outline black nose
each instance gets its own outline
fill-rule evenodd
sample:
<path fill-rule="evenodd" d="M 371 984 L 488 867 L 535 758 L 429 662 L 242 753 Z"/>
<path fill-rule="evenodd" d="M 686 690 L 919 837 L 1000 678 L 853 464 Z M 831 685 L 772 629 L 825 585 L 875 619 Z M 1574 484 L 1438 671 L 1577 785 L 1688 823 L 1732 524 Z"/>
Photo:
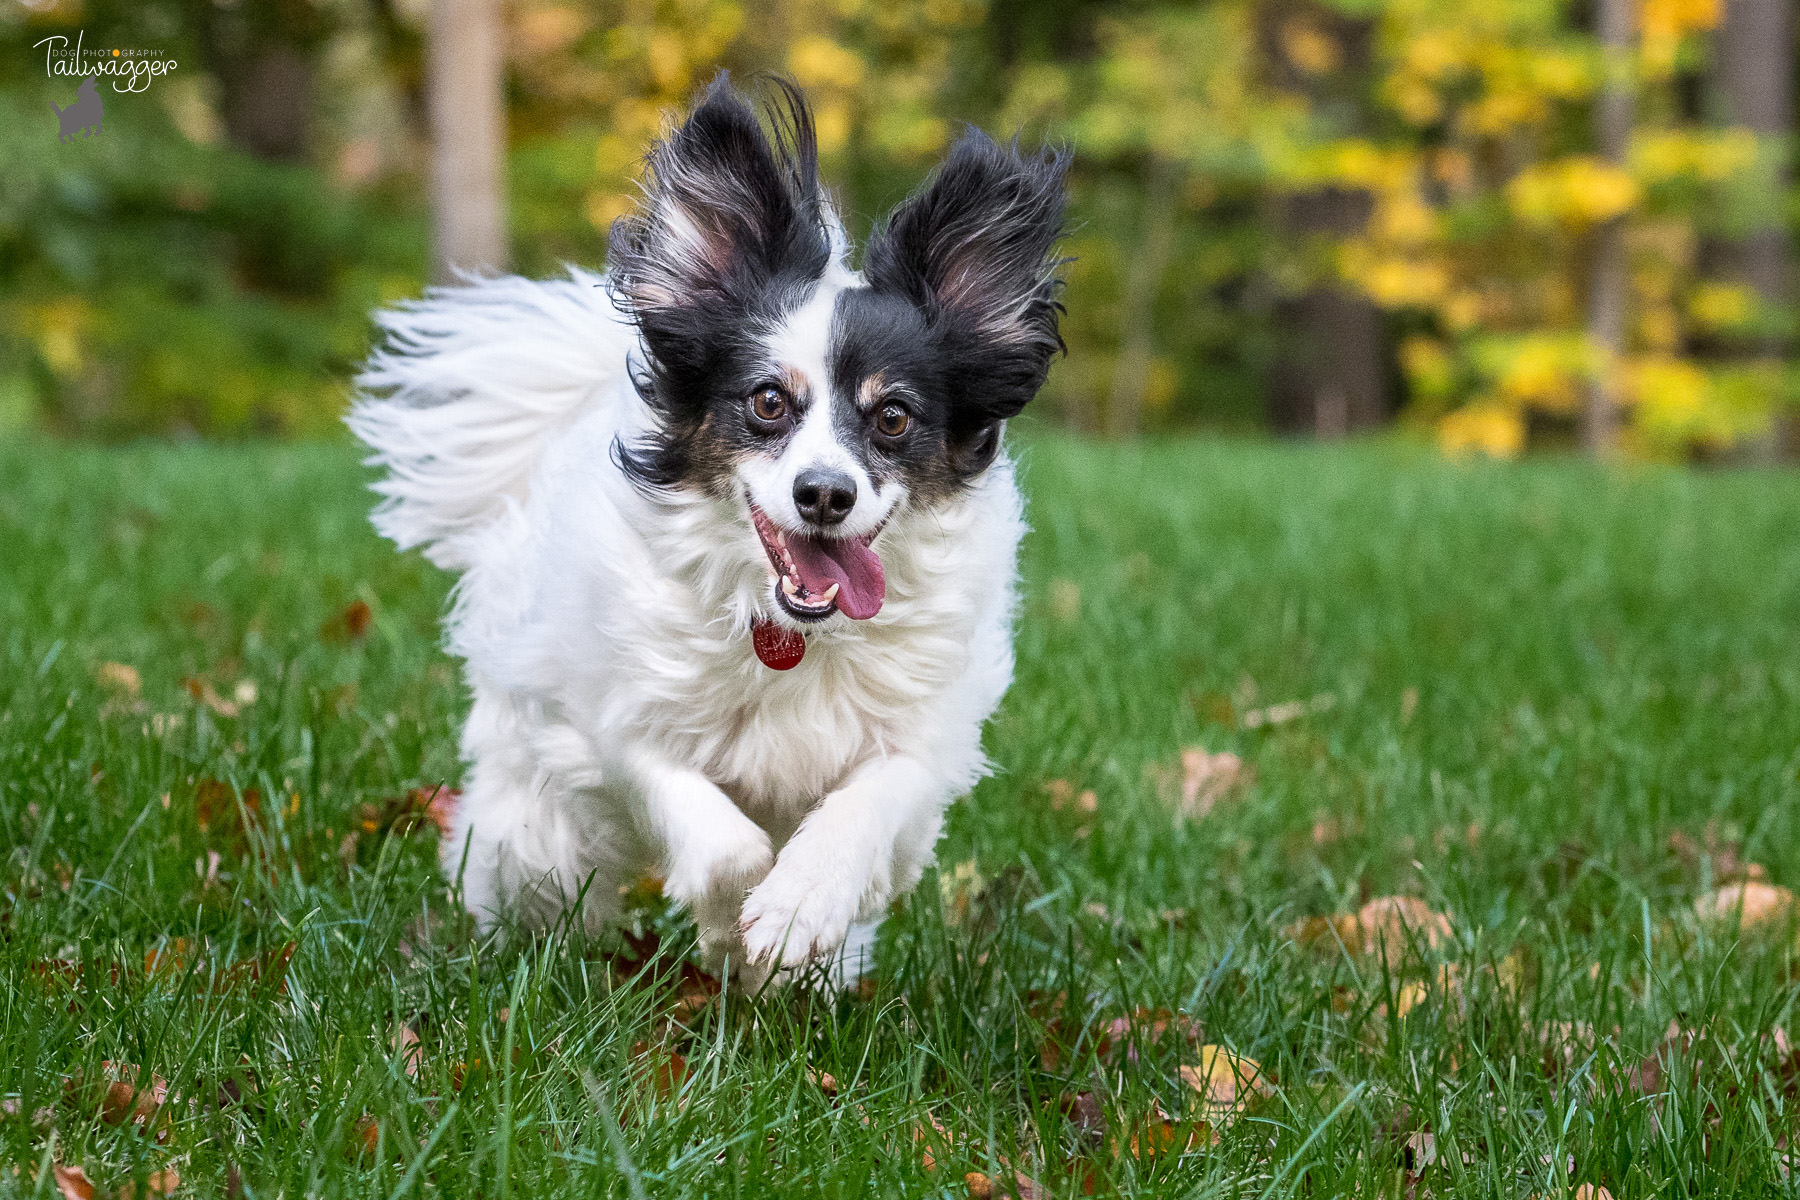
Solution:
<path fill-rule="evenodd" d="M 841 523 L 855 505 L 857 494 L 856 482 L 843 471 L 809 467 L 798 475 L 794 483 L 793 496 L 796 507 L 802 518 L 811 523 L 827 527 Z"/>

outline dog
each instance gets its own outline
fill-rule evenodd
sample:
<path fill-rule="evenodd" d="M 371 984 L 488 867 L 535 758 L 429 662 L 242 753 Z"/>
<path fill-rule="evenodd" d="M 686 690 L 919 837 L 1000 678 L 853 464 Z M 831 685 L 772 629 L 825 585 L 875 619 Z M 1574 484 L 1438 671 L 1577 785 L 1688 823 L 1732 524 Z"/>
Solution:
<path fill-rule="evenodd" d="M 65 108 L 60 108 L 52 101 L 51 106 L 59 118 L 59 142 L 69 142 L 78 131 L 85 136 L 97 135 L 104 117 L 104 105 L 97 86 L 97 76 L 86 77 L 78 89 L 76 101 Z"/>
<path fill-rule="evenodd" d="M 930 861 L 946 807 L 987 771 L 980 731 L 1010 683 L 1021 500 L 1002 430 L 1039 390 L 1061 341 L 1058 267 L 1067 152 L 1023 153 L 972 129 L 956 140 L 932 178 L 874 231 L 859 273 L 818 169 L 813 120 L 799 90 L 776 80 L 759 107 L 720 74 L 648 155 L 639 208 L 611 226 L 606 276 L 570 268 L 565 279 L 475 278 L 378 315 L 386 339 L 368 361 L 348 423 L 383 471 L 374 523 L 392 541 L 460 574 L 447 622 L 447 647 L 464 661 L 472 702 L 460 743 L 467 777 L 442 860 L 484 926 L 507 914 L 540 928 L 570 912 L 591 929 L 616 917 L 620 892 L 646 872 L 662 875 L 667 897 L 691 910 L 707 963 L 752 979 L 818 962 L 842 981 L 858 976 L 888 902 L 913 887 Z"/>

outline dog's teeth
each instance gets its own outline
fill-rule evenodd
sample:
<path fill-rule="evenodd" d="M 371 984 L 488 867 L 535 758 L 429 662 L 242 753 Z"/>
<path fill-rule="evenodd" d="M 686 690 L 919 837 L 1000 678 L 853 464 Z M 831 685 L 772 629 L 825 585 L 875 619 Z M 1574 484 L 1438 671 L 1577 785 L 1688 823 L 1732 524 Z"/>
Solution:
<path fill-rule="evenodd" d="M 777 529 L 776 534 L 776 540 L 777 544 L 784 552 L 787 548 L 787 544 L 784 531 Z"/>
<path fill-rule="evenodd" d="M 791 598 L 796 596 L 798 590 L 795 583 L 791 577 L 787 576 L 783 576 L 781 580 L 781 586 L 784 593 Z"/>
<path fill-rule="evenodd" d="M 840 584 L 834 582 L 830 586 L 819 598 L 819 603 L 821 607 L 829 605 L 834 601 L 838 593 Z"/>

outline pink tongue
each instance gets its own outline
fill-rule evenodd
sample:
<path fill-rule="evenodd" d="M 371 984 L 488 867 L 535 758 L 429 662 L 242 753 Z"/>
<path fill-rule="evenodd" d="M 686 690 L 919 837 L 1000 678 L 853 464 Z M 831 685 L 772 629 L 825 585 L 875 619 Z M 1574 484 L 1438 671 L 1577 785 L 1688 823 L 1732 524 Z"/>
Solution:
<path fill-rule="evenodd" d="M 788 536 L 787 547 L 800 582 L 813 597 L 819 596 L 834 583 L 840 585 L 835 606 L 848 617 L 858 620 L 870 618 L 881 608 L 885 594 L 885 579 L 879 556 L 859 539 L 819 539 L 809 536 Z"/>

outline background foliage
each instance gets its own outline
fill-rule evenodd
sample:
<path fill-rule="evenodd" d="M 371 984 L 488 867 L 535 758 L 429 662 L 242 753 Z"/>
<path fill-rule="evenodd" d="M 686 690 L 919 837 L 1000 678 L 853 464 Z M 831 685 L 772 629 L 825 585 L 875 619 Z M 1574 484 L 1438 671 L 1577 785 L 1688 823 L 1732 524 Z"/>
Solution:
<path fill-rule="evenodd" d="M 1592 33 L 1592 5 L 1571 0 L 1239 0 L 1037 3 L 1032 0 L 591 0 L 506 3 L 511 217 L 516 267 L 532 274 L 604 259 L 606 226 L 626 207 L 645 142 L 714 70 L 788 73 L 815 99 L 826 169 L 858 233 L 919 180 L 965 121 L 1075 148 L 1067 357 L 1040 406 L 1076 427 L 1118 433 L 1185 425 L 1337 431 L 1400 413 L 1449 447 L 1503 454 L 1569 439 L 1583 396 L 1607 372 L 1617 373 L 1630 452 L 1672 458 L 1775 443 L 1793 385 L 1785 297 L 1747 284 L 1729 251 L 1752 230 L 1790 227 L 1786 139 L 1730 125 L 1715 93 L 1721 0 L 1639 0 L 1629 61 L 1613 65 L 1635 102 L 1628 157 L 1614 163 L 1596 147 L 1593 110 L 1609 69 Z M 0 428 L 38 425 L 83 434 L 315 432 L 332 428 L 369 335 L 368 309 L 423 287 L 426 247 L 422 46 L 426 0 L 3 0 L 0 34 Z M 73 80 L 46 77 L 40 38 L 80 30 L 91 44 L 156 47 L 181 65 L 141 95 L 110 94 L 102 135 L 59 144 L 50 107 L 73 99 Z M 1627 339 L 1614 356 L 1593 341 L 1585 317 L 1596 229 L 1622 221 L 1629 252 Z M 1333 416 L 1335 376 L 1370 381 Z"/>

